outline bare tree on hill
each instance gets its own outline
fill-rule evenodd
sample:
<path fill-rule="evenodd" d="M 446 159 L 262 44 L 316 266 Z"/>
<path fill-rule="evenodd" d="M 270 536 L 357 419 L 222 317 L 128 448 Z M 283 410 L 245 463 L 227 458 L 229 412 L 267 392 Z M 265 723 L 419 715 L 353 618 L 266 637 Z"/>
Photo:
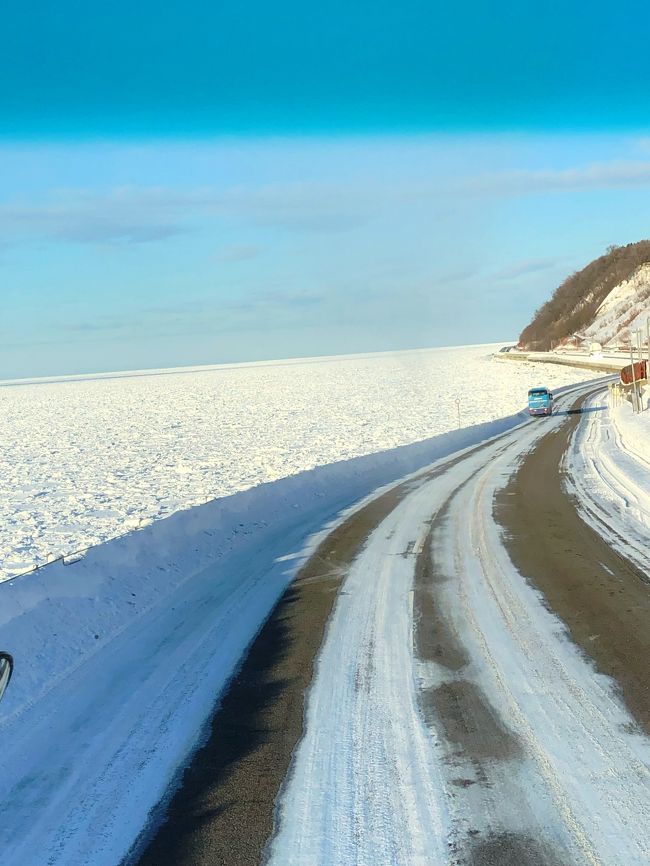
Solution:
<path fill-rule="evenodd" d="M 529 350 L 548 350 L 553 345 L 581 331 L 591 323 L 600 304 L 616 285 L 630 278 L 640 265 L 650 262 L 650 239 L 622 246 L 610 245 L 604 255 L 594 260 L 584 268 L 571 274 L 555 291 L 550 299 L 537 310 L 531 322 L 522 332 L 519 339 L 519 345 Z"/>

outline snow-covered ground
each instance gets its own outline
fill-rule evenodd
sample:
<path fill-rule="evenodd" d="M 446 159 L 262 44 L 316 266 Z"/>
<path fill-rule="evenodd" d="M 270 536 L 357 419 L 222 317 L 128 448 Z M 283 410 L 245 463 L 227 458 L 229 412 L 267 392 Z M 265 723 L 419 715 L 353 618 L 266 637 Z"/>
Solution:
<path fill-rule="evenodd" d="M 491 517 L 491 496 L 524 451 L 559 418 L 531 422 L 521 410 L 528 386 L 590 379 L 594 372 L 537 364 L 495 363 L 486 346 L 452 350 L 1 388 L 2 405 L 19 422 L 33 396 L 49 419 L 34 431 L 43 453 L 14 433 L 15 458 L 3 457 L 15 480 L 37 463 L 50 496 L 33 498 L 44 523 L 96 499 L 110 472 L 118 517 L 104 527 L 108 535 L 124 531 L 123 515 L 140 516 L 135 505 L 152 502 L 151 525 L 93 548 L 75 564 L 59 562 L 0 584 L 0 646 L 14 652 L 17 672 L 0 707 L 4 746 L 0 758 L 0 851 L 11 866 L 82 863 L 115 866 L 133 842 L 172 776 L 196 743 L 197 734 L 249 642 L 324 528 L 370 492 L 494 435 L 513 430 L 479 457 L 418 488 L 377 532 L 354 568 L 328 631 L 299 752 L 272 854 L 275 863 L 377 863 L 376 832 L 394 841 L 396 863 L 425 863 L 431 850 L 445 857 L 445 840 L 464 827 L 488 833 L 503 812 L 498 802 L 518 802 L 513 824 L 496 829 L 530 835 L 566 853 L 561 862 L 641 864 L 648 855 L 643 819 L 647 814 L 647 743 L 633 733 L 618 697 L 566 640 L 565 633 L 508 562 Z M 429 736 L 417 711 L 417 687 L 439 688 L 440 669 L 416 663 L 410 651 L 410 561 L 392 553 L 418 549 L 430 515 L 455 490 L 455 496 L 438 542 L 461 579 L 448 602 L 468 651 L 467 677 L 488 695 L 495 711 L 525 746 L 526 760 L 493 771 L 494 797 L 472 808 L 473 787 L 450 811 L 441 793 L 458 770 L 431 752 Z M 618 532 L 633 527 L 642 550 L 650 524 L 649 414 L 634 418 L 626 406 L 604 411 L 602 394 L 594 399 L 569 456 L 585 516 Z M 326 751 L 338 738 L 337 712 L 353 719 L 354 737 L 379 760 L 342 768 L 335 800 L 326 776 L 347 753 Z M 380 634 L 382 664 L 368 669 L 364 696 L 349 687 L 364 643 Z M 92 534 L 87 527 L 56 536 L 75 548 Z M 334 840 L 313 822 L 327 814 L 341 830 Z M 154 497 L 156 483 L 178 512 L 169 517 Z M 363 828 L 349 805 L 366 791 Z M 193 480 L 209 502 L 190 510 Z M 86 499 L 62 480 L 78 471 Z M 146 463 L 154 442 L 166 472 Z M 610 835 L 611 823 L 631 828 L 623 841 Z M 461 400 L 461 421 L 487 421 L 459 431 L 456 400 Z M 608 771 L 613 759 L 622 771 L 615 777 Z M 403 447 L 362 455 L 401 442 Z M 384 777 L 364 771 L 384 766 Z M 6 538 L 15 541 L 16 518 Z M 132 425 L 122 439 L 119 424 Z"/>
<path fill-rule="evenodd" d="M 417 444 L 314 469 L 199 506 L 92 549 L 81 561 L 68 565 L 59 562 L 0 584 L 0 645 L 13 651 L 16 667 L 11 686 L 0 704 L 4 748 L 0 754 L 0 801 L 4 804 L 0 849 L 12 866 L 67 865 L 73 863 L 114 866 L 121 861 L 171 780 L 195 745 L 199 732 L 247 646 L 317 539 L 310 537 L 373 490 L 449 454 L 529 421 L 523 413 L 444 435 Z"/>
<path fill-rule="evenodd" d="M 81 379 L 0 387 L 0 414 L 3 430 L 0 446 L 0 580 L 138 528 L 183 509 L 318 466 L 427 439 L 462 426 L 491 421 L 522 409 L 529 386 L 542 382 L 554 388 L 594 376 L 588 371 L 524 364 L 497 364 L 491 357 L 494 346 L 471 347 L 282 362 Z"/>
<path fill-rule="evenodd" d="M 171 432 L 167 463 L 180 453 L 189 467 L 192 441 L 202 454 L 225 451 L 221 464 L 246 471 L 245 456 L 271 447 L 271 429 L 280 432 L 279 409 L 294 436 L 282 439 L 284 452 L 273 451 L 276 471 L 287 476 L 179 513 L 91 549 L 82 560 L 69 565 L 59 562 L 0 584 L 0 645 L 13 651 L 17 667 L 13 682 L 0 706 L 4 745 L 0 760 L 0 801 L 5 802 L 0 848 L 13 866 L 81 863 L 114 866 L 129 847 L 172 776 L 196 742 L 197 734 L 245 649 L 310 548 L 308 538 L 376 488 L 392 482 L 454 452 L 528 421 L 523 412 L 458 431 L 456 396 L 467 398 L 462 411 L 488 418 L 522 406 L 528 386 L 539 381 L 540 366 L 492 363 L 486 347 L 427 353 L 236 371 L 238 386 L 214 372 L 129 380 L 58 384 L 72 404 L 75 387 L 95 408 L 103 405 L 95 387 L 105 395 L 104 425 L 81 412 L 62 413 L 73 423 L 77 462 L 92 461 L 94 471 L 80 467 L 91 481 L 102 473 L 102 459 L 120 461 L 120 452 L 105 445 L 119 433 L 114 417 L 127 424 L 152 386 L 163 403 L 188 401 L 203 437 L 186 429 L 176 452 Z M 310 441 L 320 460 L 394 440 L 420 438 L 427 429 L 449 431 L 419 442 L 298 473 L 298 460 L 283 458 L 293 440 L 303 460 L 309 460 Z M 221 394 L 240 413 L 217 435 L 218 416 L 213 410 L 212 425 L 204 428 L 202 409 Z M 550 367 L 543 379 L 556 388 L 561 380 L 581 378 L 574 371 Z M 179 419 L 179 407 L 155 407 L 151 402 L 148 417 L 165 417 L 170 425 Z M 126 456 L 142 466 L 148 432 L 135 425 L 142 447 Z M 5 401 L 26 399 L 22 387 L 1 392 Z M 266 407 L 263 425 L 250 413 L 254 400 Z M 136 388 L 128 413 L 122 406 L 125 385 Z M 248 485 L 270 468 L 262 460 Z M 49 386 L 28 386 L 36 394 L 52 393 Z M 369 429 L 373 422 L 383 425 L 381 435 Z M 161 437 L 152 424 L 148 440 Z M 353 402 L 354 384 L 364 396 Z M 127 479 L 119 488 L 128 496 Z M 166 474 L 153 476 L 164 485 Z M 238 429 L 249 426 L 238 441 Z M 200 478 L 206 467 L 193 469 Z"/>
<path fill-rule="evenodd" d="M 115 866 L 127 851 L 173 775 L 196 743 L 197 734 L 248 644 L 325 526 L 372 492 L 459 450 L 525 424 L 512 438 L 512 458 L 548 428 L 522 413 L 527 388 L 542 381 L 557 389 L 564 382 L 591 378 L 594 372 L 538 364 L 496 363 L 487 346 L 471 348 L 112 379 L 0 388 L 0 399 L 16 423 L 29 415 L 28 400 L 35 399 L 49 420 L 34 431 L 40 448 L 15 431 L 15 455 L 2 457 L 16 484 L 18 467 L 39 469 L 44 495 L 28 502 L 53 524 L 72 508 L 81 522 L 84 508 L 106 496 L 117 514 L 101 529 L 111 536 L 124 531 L 123 515 L 141 516 L 137 509 L 149 504 L 151 524 L 93 548 L 76 564 L 55 563 L 0 584 L 0 646 L 14 652 L 17 671 L 0 709 L 5 747 L 0 755 L 0 799 L 4 804 L 0 849 L 12 866 L 82 863 Z M 423 795 L 400 805 L 404 828 L 418 824 L 416 813 L 425 804 L 437 845 L 450 821 L 438 799 L 437 766 L 413 765 L 412 752 L 423 747 L 423 730 L 414 726 L 413 704 L 401 703 L 404 736 L 389 742 L 372 725 L 359 733 L 379 748 L 398 749 L 397 763 L 418 776 L 411 789 Z M 585 827 L 608 788 L 588 777 L 589 765 L 556 744 L 552 726 L 541 733 L 522 718 L 516 723 L 534 751 L 559 756 L 553 773 L 543 761 L 536 785 L 561 783 L 560 800 L 569 778 L 579 778 L 589 789 L 577 822 Z M 401 629 L 408 625 L 409 607 L 402 594 L 396 601 L 398 628 L 388 630 L 386 651 L 394 663 L 411 659 Z M 53 535 L 73 549 L 92 539 L 91 523 Z M 539 610 L 540 629 L 516 639 L 548 641 L 549 652 L 563 653 Z M 529 677 L 544 675 L 543 670 L 512 676 L 501 699 L 504 712 L 518 681 L 526 696 Z M 399 550 L 409 532 L 417 542 L 421 520 L 415 512 L 393 540 Z M 425 511 L 446 491 L 433 484 L 411 503 Z M 429 840 L 414 834 L 405 849 L 417 863 Z M 285 862 L 294 844 L 279 836 L 275 860 Z M 398 585 L 383 579 L 376 584 L 385 604 Z M 622 740 L 616 745 L 626 762 L 635 745 Z M 458 431 L 457 399 L 461 401 L 461 422 L 486 422 Z M 634 837 L 626 864 L 636 864 L 639 845 Z M 566 841 L 567 850 L 587 844 L 580 835 Z M 545 682 L 535 692 L 553 697 L 553 686 Z M 526 788 L 522 780 L 512 780 L 513 797 Z M 15 517 L 6 537 L 13 543 L 19 522 Z M 385 557 L 391 568 L 402 568 L 401 557 Z M 611 749 L 606 726 L 597 736 Z M 608 840 L 596 839 L 595 849 L 607 851 Z M 186 511 L 194 497 L 208 502 Z M 576 679 L 586 683 L 590 674 L 581 670 Z M 478 617 L 495 613 L 478 607 Z M 403 685 L 403 671 L 391 669 Z"/>

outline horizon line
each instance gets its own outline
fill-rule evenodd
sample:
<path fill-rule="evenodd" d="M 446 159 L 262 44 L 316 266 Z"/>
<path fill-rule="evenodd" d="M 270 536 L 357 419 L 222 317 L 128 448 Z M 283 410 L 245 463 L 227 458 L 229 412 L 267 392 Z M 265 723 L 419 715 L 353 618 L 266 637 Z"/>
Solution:
<path fill-rule="evenodd" d="M 172 367 L 162 367 L 142 368 L 134 370 L 115 370 L 64 374 L 51 376 L 23 377 L 0 379 L 0 388 L 85 381 L 91 381 L 182 374 L 254 367 L 294 365 L 361 358 L 370 358 L 389 355 L 400 355 L 436 351 L 498 346 L 513 342 L 512 340 L 456 345 L 425 346 L 406 349 L 326 355 L 294 356 L 287 358 L 275 358 L 252 361 L 228 362 L 199 365 L 184 365 Z"/>

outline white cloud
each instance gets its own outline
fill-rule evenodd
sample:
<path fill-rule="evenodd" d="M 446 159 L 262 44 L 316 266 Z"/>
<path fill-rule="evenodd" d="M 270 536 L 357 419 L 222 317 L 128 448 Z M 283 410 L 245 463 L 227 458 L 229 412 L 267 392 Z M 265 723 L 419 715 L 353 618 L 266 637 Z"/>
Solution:
<path fill-rule="evenodd" d="M 503 281 L 507 281 L 528 275 L 529 274 L 549 270 L 558 266 L 561 262 L 556 258 L 542 258 L 538 259 L 531 259 L 515 263 L 499 271 L 494 274 L 495 278 Z"/>
<path fill-rule="evenodd" d="M 495 195 L 512 195 L 556 191 L 575 191 L 591 189 L 619 188 L 634 187 L 650 184 L 650 161 L 624 161 L 620 160 L 562 169 L 518 170 L 476 176 L 460 182 L 456 188 L 460 192 Z"/>
<path fill-rule="evenodd" d="M 40 239 L 78 243 L 141 244 L 165 240 L 193 230 L 199 222 L 207 219 L 220 220 L 231 225 L 267 227 L 294 232 L 342 232 L 367 224 L 379 215 L 425 206 L 440 222 L 449 217 L 450 210 L 479 196 L 494 198 L 548 192 L 640 187 L 650 185 L 650 160 L 627 161 L 619 160 L 558 169 L 525 169 L 487 173 L 454 178 L 428 177 L 416 183 L 411 177 L 408 181 L 290 182 L 220 188 L 212 186 L 193 187 L 123 186 L 102 192 L 79 189 L 61 190 L 35 200 L 6 200 L 0 203 L 0 231 L 5 242 Z M 235 261 L 254 257 L 259 251 L 252 244 L 240 244 L 217 252 L 218 261 Z"/>
<path fill-rule="evenodd" d="M 355 227 L 371 218 L 381 197 L 381 190 L 351 189 L 342 185 L 310 184 L 295 183 L 246 188 L 240 187 L 223 190 L 209 187 L 178 189 L 159 187 L 121 187 L 102 193 L 75 190 L 61 191 L 45 200 L 28 202 L 5 202 L 0 205 L 0 230 L 7 236 L 22 238 L 42 238 L 82 243 L 143 243 L 164 239 L 192 230 L 192 221 L 198 218 L 214 217 L 229 221 L 303 231 L 340 231 Z"/>

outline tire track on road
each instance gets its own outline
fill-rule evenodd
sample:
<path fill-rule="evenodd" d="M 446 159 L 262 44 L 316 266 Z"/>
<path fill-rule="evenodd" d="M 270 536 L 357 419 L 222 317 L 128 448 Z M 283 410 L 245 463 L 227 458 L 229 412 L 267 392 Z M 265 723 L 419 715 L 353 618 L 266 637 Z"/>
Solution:
<path fill-rule="evenodd" d="M 439 510 L 416 569 L 414 648 L 423 665 L 422 712 L 433 731 L 442 734 L 447 766 L 447 792 L 455 829 L 451 837 L 454 865 L 475 866 L 587 864 L 644 862 L 642 837 L 637 828 L 629 851 L 632 859 L 618 859 L 605 841 L 609 854 L 602 861 L 591 837 L 576 787 L 566 786 L 547 738 L 541 738 L 533 720 L 526 717 L 527 688 L 550 687 L 536 672 L 538 662 L 557 670 L 568 700 L 562 711 L 570 714 L 584 701 L 598 726 L 594 738 L 586 728 L 581 748 L 594 751 L 595 767 L 607 763 L 607 745 L 628 734 L 599 712 L 597 695 L 580 691 L 591 681 L 562 668 L 561 637 L 539 632 L 549 644 L 534 651 L 535 619 L 525 624 L 535 605 L 517 590 L 517 572 L 498 553 L 492 537 L 485 539 L 485 522 L 490 514 L 507 526 L 508 552 L 521 527 L 538 538 L 537 551 L 549 581 L 562 584 L 563 575 L 557 573 L 549 551 L 547 527 L 536 509 L 545 507 L 534 491 L 543 483 L 572 508 L 573 504 L 562 486 L 560 468 L 567 443 L 580 420 L 581 399 L 569 415 L 569 423 L 552 429 L 518 460 L 517 478 L 533 463 L 527 487 L 514 496 L 511 483 L 502 484 L 488 466 L 482 467 L 475 485 L 461 484 Z M 610 793 L 620 789 L 620 783 L 628 777 L 638 794 L 649 769 L 635 754 L 633 743 L 614 747 L 607 773 L 620 773 L 619 785 L 594 787 L 604 806 Z M 642 575 L 623 560 L 634 594 L 643 586 L 641 612 L 617 601 L 619 609 L 633 615 L 624 625 L 619 617 L 611 626 L 615 639 L 609 657 L 626 644 L 624 630 L 638 619 L 645 623 L 644 636 L 648 636 L 647 591 Z M 513 689 L 509 679 L 519 665 L 504 664 L 499 627 L 511 631 L 522 665 L 517 676 L 531 672 L 529 687 Z M 561 610 L 546 601 L 548 611 L 583 624 L 592 622 L 592 608 L 585 609 L 575 595 L 568 595 Z M 626 684 L 638 707 L 647 697 L 646 652 L 637 659 L 637 668 Z M 568 558 L 599 560 L 603 546 L 608 554 L 609 581 L 616 576 L 614 554 L 599 537 L 599 546 L 574 547 Z M 554 821 L 544 820 L 544 789 L 530 799 L 531 758 L 538 764 L 537 777 L 556 802 Z M 626 849 L 625 822 L 635 807 L 628 801 L 624 809 L 612 804 L 612 833 L 620 833 L 621 851 Z M 640 795 L 638 816 L 642 823 L 648 810 L 647 797 Z M 497 492 L 493 509 L 481 504 L 494 488 Z M 484 617 L 481 609 L 492 593 L 494 610 Z M 493 686 L 480 669 L 486 663 L 492 668 Z M 554 701 L 550 690 L 540 704 L 550 710 Z M 519 521 L 514 528 L 503 515 L 504 508 Z M 603 597 L 593 602 L 597 613 L 603 605 Z M 621 766 L 616 765 L 613 752 L 621 756 Z M 562 827 L 569 835 L 561 844 Z M 625 667 L 626 655 L 616 661 Z M 542 466 L 533 462 L 545 456 Z M 565 528 L 570 535 L 575 522 Z"/>
<path fill-rule="evenodd" d="M 631 714 L 646 733 L 650 733 L 650 677 L 647 670 L 650 653 L 650 603 L 649 578 L 620 554 L 581 518 L 574 499 L 565 491 L 563 458 L 580 419 L 578 413 L 557 431 L 543 438 L 534 450 L 527 455 L 510 481 L 496 496 L 494 517 L 503 528 L 503 542 L 515 567 L 536 588 L 542 592 L 550 609 L 565 623 L 575 644 L 594 661 L 598 670 L 614 679 Z"/>
<path fill-rule="evenodd" d="M 327 536 L 301 569 L 253 642 L 241 666 L 215 710 L 202 745 L 141 836 L 122 866 L 258 866 L 273 830 L 275 802 L 289 770 L 292 756 L 303 730 L 305 696 L 313 678 L 314 666 L 337 594 L 350 567 L 368 539 L 369 535 L 414 489 L 485 447 L 483 443 L 444 459 L 431 468 L 391 488 L 354 512 Z"/>

